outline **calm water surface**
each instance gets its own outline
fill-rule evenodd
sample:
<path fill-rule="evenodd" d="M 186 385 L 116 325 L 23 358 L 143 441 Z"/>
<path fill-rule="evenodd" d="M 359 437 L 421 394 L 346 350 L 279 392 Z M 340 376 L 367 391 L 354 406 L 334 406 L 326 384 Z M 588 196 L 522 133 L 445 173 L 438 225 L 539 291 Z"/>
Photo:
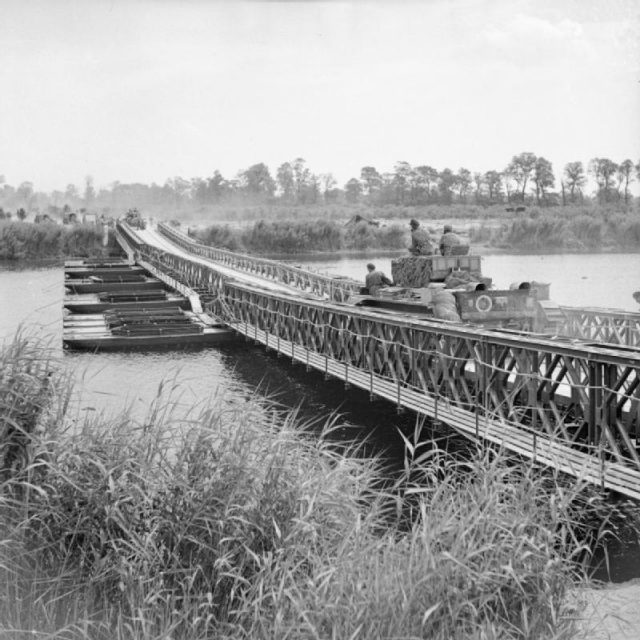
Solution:
<path fill-rule="evenodd" d="M 302 420 L 319 420 L 339 411 L 347 426 L 336 437 L 367 439 L 369 452 L 384 453 L 392 463 L 402 461 L 403 445 L 397 429 L 412 430 L 416 419 L 409 412 L 398 416 L 392 404 L 379 400 L 370 403 L 367 393 L 352 388 L 345 392 L 343 384 L 335 380 L 325 381 L 318 372 L 305 372 L 304 368 L 241 339 L 216 349 L 100 354 L 61 351 L 63 272 L 61 268 L 12 270 L 0 269 L 0 341 L 11 338 L 19 328 L 46 337 L 58 353 L 63 367 L 70 375 L 74 390 L 74 411 L 116 414 L 127 407 L 138 420 L 143 419 L 160 388 L 173 389 L 172 397 L 180 410 L 187 411 L 211 401 L 231 404 L 244 402 L 256 393 L 274 396 L 286 408 L 299 407 Z M 574 306 L 613 307 L 630 311 L 639 310 L 631 294 L 640 288 L 640 254 L 597 255 L 505 256 L 484 256 L 483 273 L 492 277 L 496 287 L 507 287 L 513 281 L 532 280 L 551 283 L 551 297 L 559 303 Z M 362 258 L 306 259 L 298 262 L 320 272 L 363 280 L 366 262 L 372 261 L 387 274 L 391 275 L 391 258 L 386 256 Z M 614 577 L 619 581 L 640 575 L 640 553 L 635 545 L 634 532 L 629 532 L 627 544 L 612 549 Z M 465 443 L 443 427 L 433 435 L 444 438 L 456 449 Z"/>

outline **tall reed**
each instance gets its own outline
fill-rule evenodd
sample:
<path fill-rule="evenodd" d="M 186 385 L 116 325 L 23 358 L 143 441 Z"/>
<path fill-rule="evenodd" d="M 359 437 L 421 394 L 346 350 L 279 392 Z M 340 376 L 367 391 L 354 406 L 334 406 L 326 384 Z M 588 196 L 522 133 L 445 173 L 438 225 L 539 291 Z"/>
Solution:
<path fill-rule="evenodd" d="M 420 456 L 409 440 L 406 471 L 398 481 L 385 482 L 380 462 L 338 451 L 331 440 L 331 424 L 319 438 L 300 428 L 296 416 L 256 397 L 239 406 L 218 398 L 191 416 L 176 418 L 162 393 L 143 422 L 135 423 L 125 412 L 116 418 L 76 422 L 59 411 L 41 411 L 29 445 L 30 457 L 20 471 L 7 476 L 0 487 L 0 637 L 114 638 L 536 638 L 571 637 L 563 602 L 577 570 L 571 560 L 583 549 L 574 527 L 576 501 L 580 494 L 546 482 L 533 467 L 516 465 L 499 452 L 481 451 L 463 462 L 435 448 Z M 9 347 L 2 362 L 15 363 L 13 375 L 34 370 Z M 13 383 L 2 377 L 2 394 Z M 52 402 L 63 397 L 50 392 Z"/>

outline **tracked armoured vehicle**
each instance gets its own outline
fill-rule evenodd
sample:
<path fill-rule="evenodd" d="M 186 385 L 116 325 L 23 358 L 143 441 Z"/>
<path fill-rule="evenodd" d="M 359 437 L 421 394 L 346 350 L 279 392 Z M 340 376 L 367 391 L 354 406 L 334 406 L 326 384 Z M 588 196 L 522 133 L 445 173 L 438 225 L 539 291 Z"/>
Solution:
<path fill-rule="evenodd" d="M 391 313 L 410 315 L 460 322 L 476 323 L 491 327 L 499 327 L 538 332 L 544 332 L 552 326 L 557 306 L 549 300 L 549 284 L 533 282 L 520 282 L 512 284 L 509 289 L 493 289 L 491 279 L 481 274 L 481 257 L 477 255 L 467 255 L 468 247 L 459 247 L 458 255 L 413 256 L 392 260 L 392 276 L 395 286 L 381 289 L 376 297 L 372 297 L 366 289 L 352 299 L 353 304 Z"/>

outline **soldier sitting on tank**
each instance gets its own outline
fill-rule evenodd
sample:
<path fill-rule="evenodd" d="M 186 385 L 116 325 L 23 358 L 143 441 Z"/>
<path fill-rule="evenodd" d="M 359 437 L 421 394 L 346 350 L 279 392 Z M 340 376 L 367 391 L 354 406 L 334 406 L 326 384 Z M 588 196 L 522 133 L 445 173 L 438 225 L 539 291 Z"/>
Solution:
<path fill-rule="evenodd" d="M 415 256 L 424 255 L 433 255 L 434 251 L 429 235 L 426 230 L 420 227 L 420 223 L 413 218 L 410 222 L 412 244 L 409 248 L 410 253 Z"/>
<path fill-rule="evenodd" d="M 462 242 L 459 236 L 452 231 L 452 226 L 448 224 L 444 226 L 443 233 L 439 243 L 439 247 L 441 255 L 446 256 L 450 255 L 454 252 L 453 247 L 462 245 Z"/>
<path fill-rule="evenodd" d="M 380 289 L 389 286 L 393 286 L 393 283 L 382 271 L 376 270 L 374 263 L 368 263 L 367 268 L 368 272 L 365 279 L 365 285 L 371 296 L 377 297 Z"/>

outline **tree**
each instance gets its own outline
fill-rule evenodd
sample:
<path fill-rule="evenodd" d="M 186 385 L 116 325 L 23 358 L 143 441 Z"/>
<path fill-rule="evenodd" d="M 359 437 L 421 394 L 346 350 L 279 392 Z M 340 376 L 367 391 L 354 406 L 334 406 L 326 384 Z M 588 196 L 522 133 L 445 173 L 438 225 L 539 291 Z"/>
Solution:
<path fill-rule="evenodd" d="M 207 186 L 208 197 L 211 202 L 217 203 L 227 195 L 230 190 L 230 186 L 227 180 L 222 175 L 219 170 L 215 170 L 213 176 L 208 179 Z"/>
<path fill-rule="evenodd" d="M 309 172 L 308 176 L 305 182 L 302 201 L 306 203 L 316 204 L 320 191 L 320 179 L 316 174 Z"/>
<path fill-rule="evenodd" d="M 168 197 L 173 200 L 173 205 L 176 209 L 180 208 L 184 200 L 188 198 L 189 193 L 191 186 L 191 182 L 179 176 L 173 178 L 167 179 L 165 183 L 164 190 Z"/>
<path fill-rule="evenodd" d="M 208 195 L 207 182 L 205 179 L 198 177 L 191 179 L 191 192 L 194 199 L 198 204 L 202 205 L 207 203 L 209 199 Z"/>
<path fill-rule="evenodd" d="M 575 201 L 576 191 L 582 198 L 582 189 L 586 183 L 586 178 L 582 161 L 575 161 L 567 164 L 564 169 L 564 182 L 569 190 L 570 198 L 573 203 Z"/>
<path fill-rule="evenodd" d="M 292 165 L 288 162 L 284 162 L 277 170 L 276 176 L 283 199 L 289 200 L 293 197 L 295 185 L 293 170 Z"/>
<path fill-rule="evenodd" d="M 362 192 L 363 187 L 361 182 L 355 178 L 352 178 L 346 183 L 345 188 L 345 195 L 347 202 L 352 203 L 356 203 L 358 199 Z"/>
<path fill-rule="evenodd" d="M 26 219 L 27 215 L 25 209 L 21 207 L 16 211 L 16 215 L 17 217 L 20 221 L 24 221 Z"/>
<path fill-rule="evenodd" d="M 318 179 L 322 189 L 323 199 L 324 197 L 325 202 L 334 201 L 337 194 L 334 189 L 337 183 L 334 177 L 330 172 L 325 174 L 321 174 Z"/>
<path fill-rule="evenodd" d="M 629 183 L 633 181 L 633 173 L 634 167 L 633 163 L 630 159 L 626 159 L 618 166 L 617 176 L 620 187 L 624 185 L 624 199 L 625 203 L 628 203 L 629 197 Z"/>
<path fill-rule="evenodd" d="M 438 187 L 440 194 L 440 199 L 443 204 L 451 204 L 452 200 L 452 190 L 456 182 L 456 176 L 449 168 L 445 168 L 439 175 L 439 183 Z"/>
<path fill-rule="evenodd" d="M 75 185 L 71 184 L 68 184 L 65 191 L 65 197 L 72 202 L 78 199 L 79 195 L 78 196 L 78 191 Z"/>
<path fill-rule="evenodd" d="M 598 186 L 598 196 L 601 201 L 608 202 L 611 198 L 612 192 L 615 187 L 615 181 L 613 177 L 617 171 L 618 167 L 614 162 L 607 158 L 593 158 L 589 164 L 589 171 L 593 176 Z"/>
<path fill-rule="evenodd" d="M 16 191 L 16 195 L 20 202 L 30 208 L 31 203 L 34 193 L 33 183 L 26 181 L 21 183 L 18 187 Z"/>
<path fill-rule="evenodd" d="M 294 160 L 292 165 L 294 185 L 296 198 L 298 203 L 304 202 L 305 198 L 305 188 L 307 185 L 310 175 L 310 170 L 305 165 L 305 160 L 299 157 Z"/>
<path fill-rule="evenodd" d="M 543 157 L 537 157 L 535 164 L 532 179 L 535 185 L 536 195 L 536 201 L 538 205 L 546 200 L 546 192 L 554 187 L 555 183 L 555 179 L 551 162 Z"/>
<path fill-rule="evenodd" d="M 438 175 L 438 171 L 433 167 L 426 165 L 422 165 L 415 168 L 415 171 L 420 191 L 419 198 L 424 194 L 424 200 L 428 202 L 433 186 L 437 185 Z"/>
<path fill-rule="evenodd" d="M 413 172 L 411 165 L 405 161 L 398 161 L 394 168 L 394 182 L 396 193 L 396 204 L 404 204 L 408 190 L 412 172 Z"/>
<path fill-rule="evenodd" d="M 457 189 L 460 202 L 466 202 L 466 196 L 468 192 L 472 182 L 472 174 L 468 169 L 464 168 L 460 168 L 458 172 L 455 176 L 455 185 Z"/>
<path fill-rule="evenodd" d="M 482 191 L 484 183 L 484 178 L 482 173 L 478 172 L 473 172 L 473 182 L 475 189 L 474 195 L 475 203 L 478 204 L 480 203 L 482 196 Z"/>
<path fill-rule="evenodd" d="M 527 184 L 534 170 L 537 158 L 535 154 L 530 152 L 523 152 L 518 155 L 513 157 L 505 172 L 508 176 L 514 180 L 520 193 L 519 197 L 524 203 Z"/>
<path fill-rule="evenodd" d="M 367 195 L 371 197 L 375 191 L 379 191 L 381 184 L 381 176 L 374 167 L 366 166 L 361 169 L 360 178 L 363 183 L 364 183 Z"/>
<path fill-rule="evenodd" d="M 276 188 L 276 182 L 272 179 L 268 167 L 263 163 L 259 163 L 253 165 L 240 174 L 241 181 L 246 192 L 253 196 L 262 197 L 272 197 Z"/>
<path fill-rule="evenodd" d="M 382 184 L 380 189 L 379 200 L 381 204 L 388 204 L 396 202 L 396 197 L 395 174 L 390 172 L 386 172 L 381 175 Z"/>
<path fill-rule="evenodd" d="M 502 200 L 502 175 L 499 171 L 491 170 L 484 173 L 484 181 L 487 187 L 489 201 L 493 202 L 497 200 Z"/>

